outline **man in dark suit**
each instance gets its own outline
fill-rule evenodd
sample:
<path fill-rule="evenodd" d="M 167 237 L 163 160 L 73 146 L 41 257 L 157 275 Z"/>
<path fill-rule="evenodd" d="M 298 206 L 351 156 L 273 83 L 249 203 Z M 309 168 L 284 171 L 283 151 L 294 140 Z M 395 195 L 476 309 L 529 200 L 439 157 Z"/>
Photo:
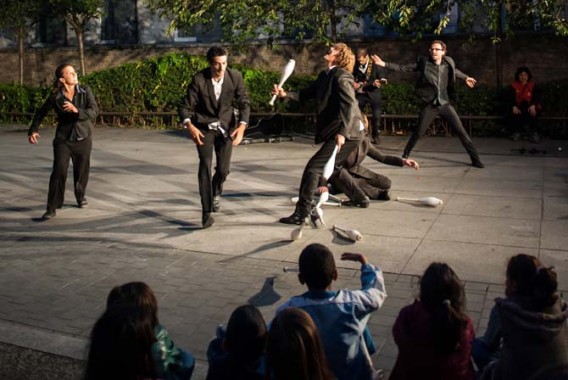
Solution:
<path fill-rule="evenodd" d="M 361 48 L 357 50 L 355 67 L 353 71 L 355 82 L 356 97 L 361 111 L 364 112 L 366 104 L 369 104 L 372 110 L 372 125 L 370 137 L 372 142 L 378 144 L 379 140 L 381 117 L 381 86 L 388 81 L 384 77 L 384 70 L 379 66 L 374 64 L 365 48 Z"/>
<path fill-rule="evenodd" d="M 392 155 L 387 155 L 383 153 L 372 144 L 368 136 L 366 136 L 358 147 L 346 158 L 341 167 L 336 167 L 329 181 L 335 191 L 343 193 L 349 198 L 349 201 L 343 202 L 343 205 L 357 207 L 368 207 L 368 199 L 389 201 L 390 197 L 391 180 L 386 176 L 375 172 L 361 165 L 363 161 L 367 156 L 386 165 L 404 167 L 410 167 L 418 170 L 419 166 L 416 161 Z M 363 114 L 363 122 L 368 129 L 366 118 Z"/>
<path fill-rule="evenodd" d="M 238 71 L 227 68 L 227 52 L 223 47 L 215 46 L 208 50 L 207 57 L 210 66 L 194 75 L 192 82 L 188 87 L 186 95 L 179 110 L 180 118 L 190 137 L 196 144 L 199 157 L 199 168 L 198 177 L 202 208 L 202 224 L 204 229 L 209 227 L 215 222 L 210 212 L 217 212 L 220 208 L 220 199 L 223 189 L 223 184 L 228 176 L 233 146 L 237 146 L 242 141 L 250 114 L 250 102 L 242 76 Z M 213 177 L 211 168 L 214 150 L 216 157 L 216 168 Z"/>
<path fill-rule="evenodd" d="M 372 56 L 374 63 L 382 67 L 399 72 L 419 72 L 419 77 L 415 86 L 415 95 L 421 100 L 423 107 L 419 117 L 418 126 L 413 132 L 403 152 L 403 157 L 407 158 L 420 137 L 424 135 L 427 129 L 438 115 L 446 120 L 460 139 L 462 144 L 471 158 L 472 166 L 479 168 L 484 168 L 477 151 L 461 122 L 461 121 L 450 101 L 456 101 L 456 78 L 463 79 L 471 89 L 475 86 L 476 80 L 457 69 L 452 58 L 446 56 L 446 44 L 438 39 L 431 43 L 430 50 L 430 57 L 419 57 L 415 64 L 401 65 L 384 61 L 377 55 Z"/>
<path fill-rule="evenodd" d="M 288 97 L 298 100 L 313 98 L 317 99 L 317 115 L 315 144 L 324 143 L 321 147 L 308 162 L 304 170 L 300 186 L 299 199 L 294 212 L 291 216 L 279 219 L 281 223 L 290 224 L 302 224 L 311 211 L 313 196 L 317 188 L 325 185 L 327 181 L 322 175 L 324 166 L 331 157 L 336 145 L 340 147 L 336 157 L 336 165 L 340 165 L 345 159 L 358 145 L 363 137 L 363 126 L 361 120 L 361 113 L 355 97 L 353 76 L 352 72 L 355 61 L 354 55 L 349 47 L 342 43 L 337 43 L 323 56 L 328 68 L 320 73 L 316 80 L 298 93 L 287 93 L 280 87 L 275 86 L 273 94 L 283 97 Z"/>

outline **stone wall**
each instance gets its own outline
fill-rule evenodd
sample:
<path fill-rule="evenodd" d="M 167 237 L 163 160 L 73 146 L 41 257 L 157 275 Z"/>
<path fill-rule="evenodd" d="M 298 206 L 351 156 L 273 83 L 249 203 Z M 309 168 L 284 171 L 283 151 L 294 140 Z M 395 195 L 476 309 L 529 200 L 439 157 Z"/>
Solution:
<path fill-rule="evenodd" d="M 512 80 L 515 69 L 520 65 L 529 66 L 537 83 L 568 78 L 568 39 L 546 35 L 531 35 L 529 36 L 517 36 L 513 40 L 502 43 L 501 47 L 503 82 L 508 83 Z M 322 67 L 322 56 L 327 48 L 319 44 L 301 44 L 289 41 L 270 50 L 265 44 L 253 44 L 248 46 L 245 52 L 235 52 L 231 54 L 231 60 L 259 68 L 279 70 L 288 59 L 293 57 L 297 63 L 296 70 L 297 74 L 316 74 Z M 477 79 L 479 83 L 496 86 L 496 49 L 487 38 L 474 40 L 470 42 L 453 37 L 444 39 L 448 46 L 448 55 L 454 58 L 459 69 Z M 194 54 L 203 54 L 211 45 L 199 44 L 178 44 L 174 45 L 155 45 L 119 48 L 106 46 L 86 47 L 87 72 L 97 71 L 173 51 L 188 51 Z M 55 67 L 62 62 L 70 62 L 78 67 L 77 50 L 73 46 L 63 48 L 27 48 L 25 59 L 25 83 L 31 85 L 44 84 L 51 81 Z M 401 63 L 413 63 L 419 54 L 426 54 L 429 46 L 429 39 L 415 43 L 408 40 L 376 39 L 371 41 L 359 41 L 349 43 L 353 48 L 366 47 L 373 53 L 377 53 L 386 61 Z M 9 49 L 0 50 L 0 82 L 5 83 L 16 82 L 18 78 L 18 56 L 17 51 Z M 415 80 L 415 76 L 411 74 L 388 73 L 389 80 L 411 82 Z"/>

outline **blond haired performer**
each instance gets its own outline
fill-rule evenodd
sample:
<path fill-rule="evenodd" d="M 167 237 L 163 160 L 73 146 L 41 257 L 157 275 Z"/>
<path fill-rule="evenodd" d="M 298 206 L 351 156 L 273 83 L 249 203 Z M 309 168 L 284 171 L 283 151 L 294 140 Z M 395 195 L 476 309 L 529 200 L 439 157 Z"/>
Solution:
<path fill-rule="evenodd" d="M 352 73 L 355 61 L 355 57 L 351 49 L 345 43 L 337 43 L 331 47 L 323 57 L 327 65 L 327 69 L 321 72 L 316 80 L 298 93 L 288 93 L 275 84 L 273 94 L 283 98 L 287 96 L 300 101 L 312 98 L 317 99 L 317 116 L 315 140 L 315 144 L 324 143 L 307 163 L 302 176 L 299 193 L 299 199 L 292 215 L 280 219 L 280 223 L 291 224 L 302 224 L 311 211 L 313 197 L 318 187 L 322 188 L 327 184 L 322 175 L 324 166 L 331 156 L 336 145 L 340 147 L 336 157 L 336 165 L 340 165 L 353 150 L 357 148 L 364 136 L 361 114 L 355 95 L 354 80 Z"/>

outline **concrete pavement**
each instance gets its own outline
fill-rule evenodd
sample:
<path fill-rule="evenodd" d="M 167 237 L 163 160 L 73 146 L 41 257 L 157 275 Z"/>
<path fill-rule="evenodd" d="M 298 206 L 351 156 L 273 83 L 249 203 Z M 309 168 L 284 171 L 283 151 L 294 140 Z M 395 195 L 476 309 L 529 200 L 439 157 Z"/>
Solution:
<path fill-rule="evenodd" d="M 412 156 L 421 164 L 421 171 L 366 162 L 366 166 L 389 176 L 393 180 L 392 196 L 410 197 L 435 196 L 445 201 L 443 206 L 434 208 L 399 202 L 372 202 L 370 209 L 324 208 L 328 228 L 336 224 L 360 230 L 365 239 L 356 243 L 345 241 L 328 229 L 306 229 L 301 241 L 289 242 L 291 227 L 276 222 L 293 211 L 289 198 L 296 195 L 303 166 L 316 148 L 302 138 L 289 142 L 242 145 L 235 149 L 232 168 L 214 227 L 200 230 L 200 203 L 197 187 L 197 155 L 192 143 L 177 131 L 98 128 L 95 133 L 87 209 L 76 208 L 69 174 L 65 205 L 52 220 L 42 221 L 52 159 L 51 140 L 54 130 L 43 130 L 39 146 L 28 145 L 24 126 L 5 126 L 0 128 L 0 249 L 0 378 L 79 378 L 90 329 L 102 311 L 107 294 L 113 286 L 129 281 L 146 281 L 158 295 L 160 319 L 178 345 L 191 351 L 198 359 L 194 379 L 204 379 L 207 367 L 204 353 L 218 323 L 225 323 L 234 308 L 249 301 L 258 306 L 268 321 L 279 304 L 303 290 L 294 273 L 283 273 L 283 266 L 296 266 L 298 254 L 307 244 L 318 242 L 328 245 L 338 257 L 344 251 L 362 252 L 385 271 L 389 297 L 384 306 L 371 319 L 370 328 L 380 352 L 373 358 L 377 367 L 391 370 L 397 355 L 390 331 L 400 308 L 413 300 L 417 289 L 417 278 L 431 261 L 447 261 L 465 283 L 469 313 L 475 321 L 477 334 L 483 333 L 494 298 L 503 294 L 504 271 L 507 258 L 521 252 L 538 255 L 545 264 L 556 266 L 562 291 L 568 291 L 568 141 L 544 139 L 539 145 L 491 138 L 474 140 L 486 169 L 474 169 L 457 138 L 429 137 L 420 140 Z M 358 265 L 338 261 L 341 276 L 335 287 L 359 287 Z M 380 147 L 388 154 L 401 154 L 407 137 L 385 136 Z"/>

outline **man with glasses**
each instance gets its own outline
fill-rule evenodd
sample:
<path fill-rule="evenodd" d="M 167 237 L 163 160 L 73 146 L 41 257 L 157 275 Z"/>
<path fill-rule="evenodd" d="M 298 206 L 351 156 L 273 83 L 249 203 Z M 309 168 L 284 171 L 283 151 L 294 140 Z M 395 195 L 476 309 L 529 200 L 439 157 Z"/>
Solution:
<path fill-rule="evenodd" d="M 456 78 L 463 79 L 471 89 L 475 86 L 476 80 L 457 69 L 452 58 L 446 56 L 446 44 L 438 39 L 431 43 L 430 50 L 430 57 L 419 57 L 415 64 L 401 65 L 384 61 L 377 55 L 372 56 L 374 63 L 378 65 L 397 72 L 410 72 L 415 71 L 420 74 L 415 86 L 415 95 L 421 100 L 423 107 L 420 113 L 417 127 L 413 132 L 403 152 L 403 158 L 407 158 L 420 137 L 424 135 L 427 129 L 438 115 L 445 119 L 457 134 L 470 157 L 473 167 L 483 168 L 484 166 L 472 141 L 463 126 L 451 102 L 456 100 L 456 92 L 455 88 Z"/>
<path fill-rule="evenodd" d="M 335 162 L 335 166 L 340 166 L 343 162 L 359 145 L 364 135 L 361 113 L 355 96 L 354 83 L 352 72 L 355 62 L 355 56 L 349 47 L 343 43 L 336 43 L 323 57 L 327 65 L 327 69 L 321 72 L 316 80 L 298 93 L 288 92 L 275 85 L 272 94 L 282 98 L 286 97 L 301 101 L 315 98 L 317 102 L 317 115 L 315 139 L 315 144 L 324 143 L 321 147 L 308 162 L 304 170 L 300 185 L 299 196 L 293 215 L 279 219 L 280 223 L 291 224 L 303 224 L 311 212 L 313 196 L 315 192 L 327 191 L 327 179 L 323 178 L 323 170 L 325 165 L 331 157 L 336 145 L 339 147 Z M 361 198 L 354 201 L 367 205 L 369 200 L 363 193 Z"/>

